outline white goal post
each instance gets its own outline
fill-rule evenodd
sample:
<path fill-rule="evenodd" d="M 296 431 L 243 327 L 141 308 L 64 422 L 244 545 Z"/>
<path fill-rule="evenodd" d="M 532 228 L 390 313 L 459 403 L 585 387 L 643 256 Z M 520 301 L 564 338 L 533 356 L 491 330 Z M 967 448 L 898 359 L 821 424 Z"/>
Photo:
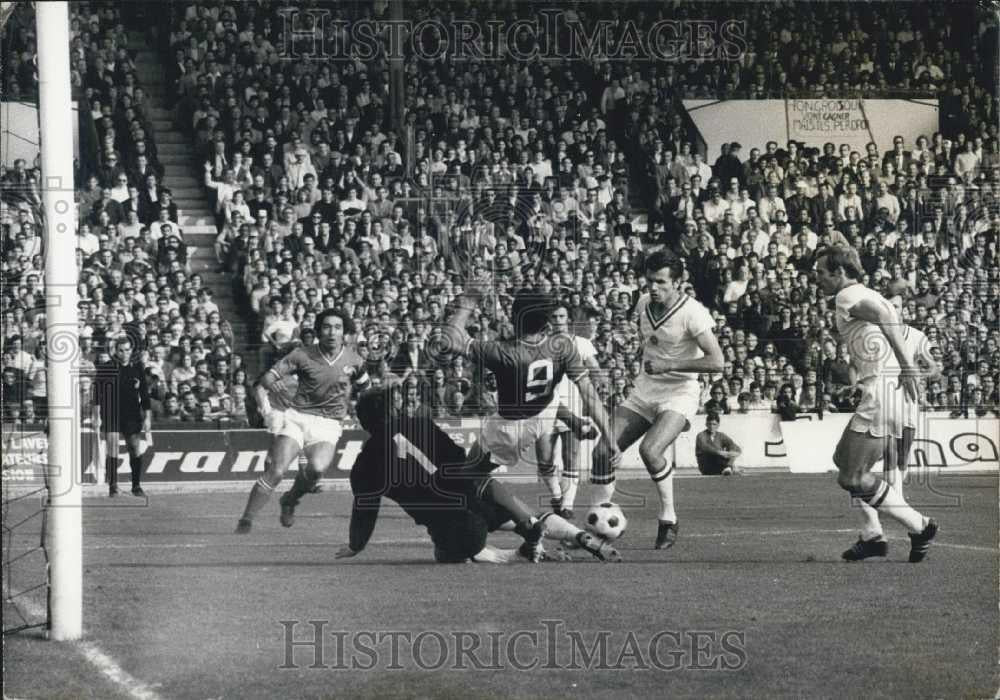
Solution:
<path fill-rule="evenodd" d="M 35 2 L 38 44 L 40 139 L 42 180 L 39 184 L 44 214 L 44 226 L 48 413 L 48 466 L 45 543 L 49 560 L 49 638 L 57 641 L 76 640 L 82 636 L 82 508 L 79 455 L 80 397 L 73 370 L 78 352 L 78 300 L 75 249 L 76 229 L 74 195 L 73 135 L 70 80 L 68 3 L 64 1 Z"/>

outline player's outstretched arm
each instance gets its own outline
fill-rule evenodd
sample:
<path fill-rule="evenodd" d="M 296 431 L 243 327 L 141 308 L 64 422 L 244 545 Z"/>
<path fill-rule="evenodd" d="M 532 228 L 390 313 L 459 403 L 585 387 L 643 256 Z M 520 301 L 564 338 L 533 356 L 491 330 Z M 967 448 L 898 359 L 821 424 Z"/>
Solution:
<path fill-rule="evenodd" d="M 596 424 L 607 444 L 608 454 L 612 465 L 617 465 L 622 458 L 615 440 L 615 435 L 607 412 L 588 375 L 584 374 L 573 379 L 580 392 L 586 414 L 590 416 Z"/>
<path fill-rule="evenodd" d="M 645 370 L 647 374 L 653 375 L 671 372 L 696 373 L 705 373 L 722 372 L 724 368 L 724 357 L 715 334 L 712 330 L 705 330 L 694 338 L 704 354 L 701 358 L 677 360 L 646 360 L 645 365 Z"/>
<path fill-rule="evenodd" d="M 896 358 L 901 370 L 900 382 L 910 399 L 915 401 L 919 400 L 919 388 L 917 380 L 917 372 L 912 359 L 908 355 L 905 349 L 903 336 L 901 330 L 901 324 L 893 309 L 888 303 L 878 304 L 869 299 L 863 299 L 849 309 L 851 317 L 877 325 L 888 342 Z"/>
<path fill-rule="evenodd" d="M 921 369 L 923 378 L 928 381 L 933 381 L 938 380 L 941 376 L 943 369 L 941 364 L 937 362 L 932 353 L 932 347 L 930 342 L 924 342 L 918 347 L 914 361 Z"/>
<path fill-rule="evenodd" d="M 439 356 L 460 354 L 465 355 L 471 339 L 466 329 L 472 314 L 479 304 L 479 299 L 476 294 L 467 292 L 461 295 L 456 301 L 456 310 L 449 318 L 439 345 L 434 349 Z"/>
<path fill-rule="evenodd" d="M 355 556 L 365 549 L 373 533 L 377 520 L 380 508 L 380 498 L 367 496 L 355 496 L 352 511 L 349 529 L 349 542 L 340 548 L 335 555 L 335 559 L 349 558 Z"/>
<path fill-rule="evenodd" d="M 253 390 L 258 409 L 268 429 L 275 430 L 274 422 L 277 418 L 278 414 L 271 405 L 269 398 L 269 394 L 278 380 L 278 376 L 271 370 L 267 370 L 255 384 Z"/>
<path fill-rule="evenodd" d="M 557 410 L 557 419 L 563 422 L 569 427 L 571 432 L 580 440 L 592 439 L 598 436 L 598 432 L 592 421 L 585 417 L 578 416 L 572 412 L 563 404 L 559 403 Z"/>

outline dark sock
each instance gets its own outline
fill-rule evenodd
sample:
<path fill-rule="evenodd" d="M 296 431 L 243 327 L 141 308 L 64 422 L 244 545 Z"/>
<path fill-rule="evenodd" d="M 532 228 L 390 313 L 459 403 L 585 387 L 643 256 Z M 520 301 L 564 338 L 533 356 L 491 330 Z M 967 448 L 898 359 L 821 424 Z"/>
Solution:
<path fill-rule="evenodd" d="M 534 514 L 522 502 L 502 484 L 494 479 L 490 479 L 482 491 L 482 499 L 505 510 L 518 527 L 527 526 Z"/>
<path fill-rule="evenodd" d="M 319 478 L 311 478 L 307 473 L 308 469 L 300 469 L 295 478 L 292 487 L 287 493 L 285 497 L 292 505 L 297 505 L 302 496 L 307 493 L 311 492 Z"/>
<path fill-rule="evenodd" d="M 117 474 L 118 460 L 107 456 L 105 464 L 106 468 L 106 478 L 109 485 L 117 487 Z"/>
<path fill-rule="evenodd" d="M 140 487 L 141 473 L 142 469 L 141 456 L 134 456 L 130 455 L 129 462 L 131 473 L 132 488 L 135 489 Z"/>
<path fill-rule="evenodd" d="M 258 479 L 251 491 L 242 519 L 252 521 L 259 511 L 268 503 L 274 488 Z"/>

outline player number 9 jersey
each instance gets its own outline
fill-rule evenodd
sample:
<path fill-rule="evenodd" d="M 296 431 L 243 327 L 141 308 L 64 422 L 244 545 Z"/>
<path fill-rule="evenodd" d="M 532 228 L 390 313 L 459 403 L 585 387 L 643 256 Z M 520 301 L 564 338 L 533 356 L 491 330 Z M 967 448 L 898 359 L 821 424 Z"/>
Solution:
<path fill-rule="evenodd" d="M 470 340 L 465 353 L 476 368 L 493 372 L 496 378 L 498 398 L 498 415 L 509 420 L 517 420 L 536 416 L 551 404 L 555 395 L 555 390 L 565 375 L 575 380 L 587 372 L 572 337 L 566 334 L 554 334 L 532 344 L 522 339 L 507 341 L 485 341 Z"/>

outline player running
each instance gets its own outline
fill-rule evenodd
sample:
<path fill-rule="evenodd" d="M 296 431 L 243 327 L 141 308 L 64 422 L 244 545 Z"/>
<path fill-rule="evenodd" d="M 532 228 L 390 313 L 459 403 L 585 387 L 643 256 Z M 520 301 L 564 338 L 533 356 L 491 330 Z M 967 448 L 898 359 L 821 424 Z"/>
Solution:
<path fill-rule="evenodd" d="M 661 249 L 651 254 L 645 264 L 645 273 L 650 289 L 649 293 L 641 296 L 636 307 L 642 346 L 642 371 L 626 401 L 616 409 L 614 416 L 614 442 L 602 441 L 595 447 L 591 480 L 597 490 L 595 503 L 612 501 L 615 485 L 614 467 L 606 452 L 607 446 L 614 445 L 622 452 L 641 437 L 640 456 L 658 491 L 660 502 L 655 549 L 672 547 L 678 537 L 678 520 L 674 505 L 673 482 L 674 462 L 665 456 L 681 432 L 690 429 L 690 421 L 699 409 L 700 391 L 697 373 L 722 372 L 725 359 L 714 333 L 714 319 L 705 307 L 681 289 L 683 262 L 669 250 Z"/>
<path fill-rule="evenodd" d="M 290 490 L 282 496 L 280 521 L 285 528 L 293 525 L 295 508 L 304 493 L 315 490 L 322 475 L 331 463 L 342 431 L 341 420 L 346 416 L 351 390 L 363 390 L 369 383 L 363 360 L 354 350 L 344 345 L 344 336 L 355 332 L 352 320 L 341 311 L 327 309 L 317 316 L 315 326 L 318 344 L 293 349 L 263 375 L 254 389 L 255 397 L 267 428 L 275 437 L 267 455 L 265 472 L 253 486 L 244 514 L 238 522 L 236 533 L 249 533 L 254 518 L 267 502 L 281 480 L 286 469 L 302 450 L 306 455 L 305 469 L 300 469 Z M 274 384 L 286 376 L 294 374 L 298 380 L 298 387 L 290 409 L 279 410 L 272 407 L 268 395 Z"/>
<path fill-rule="evenodd" d="M 903 489 L 902 476 L 908 466 L 909 456 L 914 440 L 920 409 L 919 402 L 911 399 L 904 391 L 897 391 L 896 400 L 902 402 L 902 437 L 894 440 L 894 449 L 886 449 L 883 455 L 883 469 L 886 482 L 902 494 Z M 919 369 L 922 377 L 929 382 L 940 376 L 940 366 L 934 358 L 930 341 L 923 332 L 908 325 L 902 324 L 902 339 L 905 352 Z M 843 553 L 841 557 L 850 562 L 872 556 L 886 556 L 889 545 L 882 539 L 866 544 L 864 538 L 859 538 L 859 542 Z M 865 531 L 872 535 L 882 533 L 877 511 L 861 500 L 860 507 L 866 520 Z M 898 295 L 889 299 L 899 317 L 902 313 L 902 298 Z M 892 370 L 899 371 L 894 358 L 888 358 Z"/>
<path fill-rule="evenodd" d="M 559 418 L 554 422 L 552 432 L 543 435 L 536 441 L 536 455 L 539 477 L 548 490 L 553 511 L 567 519 L 573 519 L 573 509 L 578 488 L 581 440 L 596 437 L 597 433 L 589 419 L 577 418 L 584 408 L 578 388 L 567 376 L 563 376 L 559 383 L 557 396 L 560 403 Z M 551 334 L 570 337 L 584 365 L 593 377 L 602 370 L 596 359 L 597 353 L 590 339 L 569 332 L 569 314 L 566 305 L 557 304 L 549 317 Z M 556 446 L 561 440 L 562 478 L 557 478 L 554 461 Z M 573 423 L 569 423 L 561 418 L 565 410 L 576 419 Z"/>
<path fill-rule="evenodd" d="M 511 310 L 516 338 L 510 340 L 478 341 L 470 339 L 465 329 L 471 314 L 487 291 L 481 283 L 471 282 L 457 302 L 458 308 L 449 320 L 448 327 L 436 352 L 463 353 L 481 372 L 488 370 L 495 374 L 498 390 L 498 413 L 483 418 L 480 437 L 472 452 L 480 452 L 495 465 L 515 466 L 526 448 L 535 446 L 540 437 L 552 432 L 552 425 L 557 415 L 571 422 L 573 418 L 567 411 L 560 411 L 554 389 L 565 374 L 577 385 L 586 411 L 603 435 L 611 435 L 608 416 L 587 374 L 587 369 L 571 337 L 565 334 L 547 334 L 546 330 L 554 303 L 549 295 L 527 289 L 517 292 Z M 608 448 L 608 459 L 615 465 L 621 460 L 616 446 Z"/>
<path fill-rule="evenodd" d="M 905 345 L 900 318 L 892 306 L 884 297 L 860 283 L 862 268 L 856 249 L 834 246 L 818 252 L 815 267 L 817 281 L 826 294 L 835 296 L 837 329 L 847 346 L 851 361 L 862 390 L 862 399 L 836 447 L 833 459 L 838 469 L 838 484 L 855 498 L 877 510 L 883 510 L 907 528 L 911 542 L 909 561 L 914 564 L 923 560 L 939 528 L 935 521 L 924 516 L 907 504 L 901 492 L 869 471 L 878 460 L 885 458 L 887 464 L 897 464 L 898 441 L 905 437 L 905 403 L 918 401 L 917 369 Z M 888 549 L 876 516 L 872 525 L 862 508 L 863 523 L 858 542 L 842 555 L 845 560 L 858 560 L 873 556 L 886 556 Z"/>
<path fill-rule="evenodd" d="M 434 545 L 435 560 L 442 563 L 474 562 L 507 563 L 518 558 L 537 563 L 544 553 L 539 544 L 542 535 L 572 542 L 602 561 L 621 561 L 615 548 L 550 512 L 538 519 L 499 482 L 488 475 L 492 467 L 485 459 L 470 465 L 464 450 L 434 423 L 429 412 L 421 406 L 417 387 L 410 384 L 365 392 L 358 401 L 357 414 L 362 427 L 370 433 L 355 462 L 350 478 L 354 501 L 350 525 L 350 541 L 336 553 L 336 559 L 352 557 L 361 552 L 368 543 L 376 523 L 382 497 L 394 499 L 417 524 L 426 527 Z M 486 544 L 488 533 L 500 529 L 512 529 L 526 540 L 517 550 L 498 550 Z"/>

